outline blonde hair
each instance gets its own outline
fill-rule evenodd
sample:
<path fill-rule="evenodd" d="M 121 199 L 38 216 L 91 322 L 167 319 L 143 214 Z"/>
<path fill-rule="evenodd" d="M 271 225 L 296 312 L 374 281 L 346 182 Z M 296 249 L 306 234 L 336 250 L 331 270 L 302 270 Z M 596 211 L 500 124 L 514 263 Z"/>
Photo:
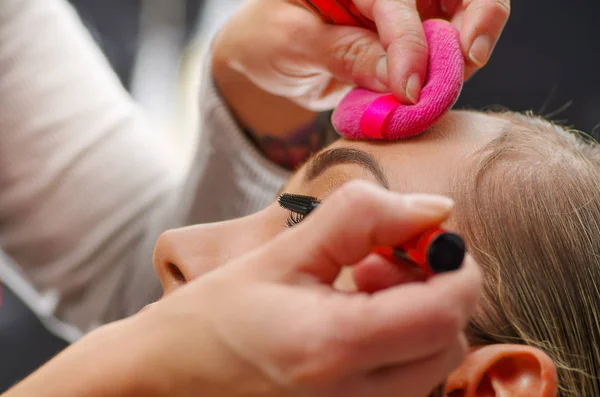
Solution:
<path fill-rule="evenodd" d="M 507 121 L 507 130 L 475 156 L 476 165 L 456 185 L 458 190 L 454 194 L 457 204 L 454 220 L 457 228 L 466 240 L 470 252 L 483 269 L 485 277 L 481 306 L 467 330 L 471 345 L 476 346 L 500 343 L 520 343 L 540 348 L 552 358 L 558 369 L 560 396 L 600 397 L 600 148 L 596 142 L 535 116 L 506 112 L 496 115 Z"/>

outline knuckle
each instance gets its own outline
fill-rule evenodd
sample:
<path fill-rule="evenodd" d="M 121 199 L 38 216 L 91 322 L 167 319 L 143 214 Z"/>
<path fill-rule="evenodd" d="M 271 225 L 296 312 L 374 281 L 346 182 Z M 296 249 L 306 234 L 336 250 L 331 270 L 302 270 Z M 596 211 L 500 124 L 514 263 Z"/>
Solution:
<path fill-rule="evenodd" d="M 399 50 L 403 52 L 407 50 L 420 55 L 427 55 L 428 51 L 428 45 L 425 39 L 416 32 L 407 32 L 396 39 L 393 44 L 399 48 Z"/>
<path fill-rule="evenodd" d="M 352 306 L 345 306 L 340 305 L 337 309 L 331 312 L 328 318 L 328 328 L 331 329 L 337 328 L 341 330 L 336 336 L 334 342 L 337 351 L 339 351 L 344 355 L 351 355 L 356 349 L 365 339 L 365 328 L 357 326 L 357 318 L 362 323 L 369 323 L 369 319 L 372 313 L 372 308 L 369 304 L 369 298 L 365 295 L 356 295 Z"/>
<path fill-rule="evenodd" d="M 511 10 L 511 4 L 510 0 L 476 0 L 473 4 L 473 10 L 484 10 L 487 12 L 492 12 L 496 15 L 500 15 L 504 18 L 508 18 L 510 14 Z"/>
<path fill-rule="evenodd" d="M 274 7 L 268 14 L 269 18 L 264 27 L 272 27 L 268 30 L 272 33 L 268 37 L 269 40 L 278 44 L 277 48 L 289 52 L 301 52 L 305 50 L 304 44 L 310 41 L 315 35 L 315 27 L 310 18 L 303 18 L 291 11 L 286 7 Z M 260 33 L 263 39 L 265 38 L 263 33 Z"/>
<path fill-rule="evenodd" d="M 371 216 L 378 207 L 377 202 L 377 196 L 372 185 L 364 181 L 351 181 L 339 189 L 339 200 L 341 211 L 350 215 L 360 217 L 364 215 L 371 214 Z"/>
<path fill-rule="evenodd" d="M 494 0 L 492 6 L 496 7 L 503 15 L 507 17 L 510 15 L 511 9 L 511 5 L 510 0 Z"/>
<path fill-rule="evenodd" d="M 369 60 L 369 56 L 372 52 L 373 41 L 369 36 L 356 34 L 352 34 L 341 39 L 334 43 L 333 50 L 334 57 L 340 62 L 343 74 L 346 76 L 353 77 L 359 75 L 365 68 Z"/>
<path fill-rule="evenodd" d="M 430 328 L 431 335 L 429 336 L 433 344 L 440 346 L 445 346 L 454 341 L 457 335 L 462 332 L 463 324 L 463 317 L 459 310 L 455 307 L 447 307 L 451 305 L 440 304 L 438 309 L 434 315 L 434 319 L 435 327 Z"/>
<path fill-rule="evenodd" d="M 301 386 L 314 386 L 330 383 L 336 379 L 343 368 L 344 361 L 339 358 L 343 355 L 343 350 L 332 334 L 328 329 L 322 326 L 318 326 L 307 329 L 304 335 L 311 335 L 302 339 L 306 342 L 300 345 L 297 360 L 292 360 L 296 363 L 283 371 L 282 376 L 287 384 Z M 325 320 L 320 322 L 322 325 L 328 322 Z M 321 332 L 314 332 L 315 328 Z"/>
<path fill-rule="evenodd" d="M 371 0 L 371 5 L 373 10 L 373 14 L 377 16 L 382 15 L 388 15 L 391 11 L 396 15 L 414 15 L 417 9 L 417 0 Z"/>
<path fill-rule="evenodd" d="M 298 38 L 308 38 L 313 36 L 314 32 L 314 27 L 310 23 L 306 23 L 303 19 L 296 19 L 296 20 L 288 18 L 282 21 L 282 29 L 279 30 L 284 33 L 286 39 L 290 39 L 289 43 L 293 43 L 294 41 L 298 41 Z"/>
<path fill-rule="evenodd" d="M 365 342 L 366 338 L 362 328 L 357 326 L 356 318 L 367 318 L 368 312 L 362 316 L 355 311 L 340 309 L 331 313 L 327 321 L 328 325 L 327 329 L 337 329 L 340 331 L 334 334 L 330 333 L 324 342 L 324 346 L 321 350 L 327 352 L 328 362 L 328 366 L 334 369 L 338 369 L 343 368 L 350 363 L 360 360 L 362 348 L 361 347 Z"/>

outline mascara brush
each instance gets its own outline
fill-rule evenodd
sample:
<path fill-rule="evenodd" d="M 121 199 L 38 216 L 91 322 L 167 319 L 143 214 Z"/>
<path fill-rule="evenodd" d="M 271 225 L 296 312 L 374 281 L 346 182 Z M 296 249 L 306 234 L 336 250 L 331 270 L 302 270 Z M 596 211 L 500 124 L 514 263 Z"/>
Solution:
<path fill-rule="evenodd" d="M 284 193 L 279 197 L 278 202 L 281 207 L 285 209 L 300 215 L 306 216 L 320 205 L 321 202 L 317 199 L 313 197 L 309 196 L 300 195 Z"/>
<path fill-rule="evenodd" d="M 398 261 L 407 262 L 420 268 L 428 275 L 436 274 L 458 270 L 462 265 L 466 251 L 466 247 L 462 238 L 457 234 L 449 232 L 438 227 L 429 230 L 399 247 L 388 247 L 384 246 L 374 247 L 372 251 L 391 261 Z M 296 214 L 307 216 L 320 205 L 320 201 L 314 197 L 308 196 L 284 193 L 279 197 L 278 202 L 281 207 Z"/>

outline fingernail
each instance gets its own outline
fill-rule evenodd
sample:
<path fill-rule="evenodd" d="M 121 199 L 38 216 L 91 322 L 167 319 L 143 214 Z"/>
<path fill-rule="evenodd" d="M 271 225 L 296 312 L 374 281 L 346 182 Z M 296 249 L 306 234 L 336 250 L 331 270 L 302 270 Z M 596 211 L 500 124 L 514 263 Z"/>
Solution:
<path fill-rule="evenodd" d="M 406 89 L 406 96 L 410 101 L 410 102 L 414 104 L 418 103 L 420 95 L 421 87 L 421 79 L 418 73 L 414 73 L 410 75 L 410 76 L 407 82 Z"/>
<path fill-rule="evenodd" d="M 386 56 L 385 56 L 381 58 L 376 67 L 376 77 L 380 83 L 381 83 L 387 87 L 389 86 L 389 84 L 387 58 Z"/>
<path fill-rule="evenodd" d="M 441 196 L 422 194 L 417 194 L 409 197 L 409 205 L 415 210 L 421 212 L 433 213 L 436 215 L 443 216 L 448 214 L 453 208 L 455 204 L 453 200 L 447 197 Z"/>
<path fill-rule="evenodd" d="M 491 50 L 492 43 L 490 37 L 486 34 L 481 34 L 474 40 L 469 51 L 469 57 L 472 62 L 478 67 L 482 67 L 486 64 L 490 54 Z"/>

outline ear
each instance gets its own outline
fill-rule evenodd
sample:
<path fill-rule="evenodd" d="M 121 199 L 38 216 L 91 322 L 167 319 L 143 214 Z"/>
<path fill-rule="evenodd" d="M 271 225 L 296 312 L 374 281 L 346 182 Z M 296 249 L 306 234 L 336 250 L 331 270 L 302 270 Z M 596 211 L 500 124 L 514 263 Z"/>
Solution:
<path fill-rule="evenodd" d="M 557 376 L 555 367 L 551 359 L 541 350 L 529 346 L 502 344 L 497 344 L 473 349 L 459 368 L 449 376 L 446 386 L 446 396 L 451 397 L 555 397 L 557 393 Z"/>

